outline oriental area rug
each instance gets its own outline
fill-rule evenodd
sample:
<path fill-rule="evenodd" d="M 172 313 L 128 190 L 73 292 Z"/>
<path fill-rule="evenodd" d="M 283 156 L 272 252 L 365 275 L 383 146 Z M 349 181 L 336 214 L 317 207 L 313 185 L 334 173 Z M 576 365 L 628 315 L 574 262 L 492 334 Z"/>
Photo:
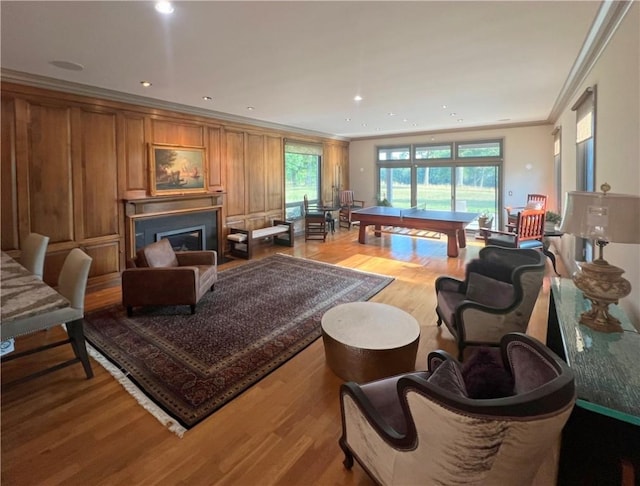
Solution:
<path fill-rule="evenodd" d="M 117 378 L 125 388 L 148 410 L 169 428 L 180 436 L 305 348 L 321 335 L 321 318 L 328 309 L 342 303 L 368 300 L 394 280 L 390 277 L 372 274 L 324 263 L 279 254 L 219 272 L 215 290 L 206 294 L 199 303 L 195 315 L 191 315 L 189 306 L 135 308 L 133 317 L 127 317 L 125 309 L 119 305 L 85 315 L 85 333 L 90 354 Z"/>

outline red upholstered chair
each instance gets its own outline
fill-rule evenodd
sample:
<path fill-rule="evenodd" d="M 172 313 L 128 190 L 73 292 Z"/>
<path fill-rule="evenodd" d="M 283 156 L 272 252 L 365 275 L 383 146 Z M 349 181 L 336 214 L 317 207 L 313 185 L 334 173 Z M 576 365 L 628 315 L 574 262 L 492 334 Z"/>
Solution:
<path fill-rule="evenodd" d="M 127 314 L 131 317 L 134 306 L 169 305 L 189 305 L 194 315 L 197 303 L 208 290 L 213 290 L 217 277 L 217 253 L 213 251 L 186 251 L 174 252 L 168 239 L 163 239 L 139 249 L 134 259 L 127 262 L 127 267 L 122 274 L 122 301 L 127 310 Z"/>
<path fill-rule="evenodd" d="M 510 248 L 519 248 L 538 249 L 542 250 L 544 247 L 543 243 L 545 216 L 547 212 L 543 209 L 525 209 L 517 214 L 513 228 L 507 231 L 481 230 L 481 233 L 484 237 L 486 245 L 491 245 Z"/>
<path fill-rule="evenodd" d="M 507 212 L 507 224 L 506 226 L 508 231 L 513 231 L 517 222 L 517 217 L 518 211 L 533 209 L 546 211 L 547 203 L 547 196 L 542 194 L 528 194 L 526 205 L 523 207 L 506 208 Z"/>

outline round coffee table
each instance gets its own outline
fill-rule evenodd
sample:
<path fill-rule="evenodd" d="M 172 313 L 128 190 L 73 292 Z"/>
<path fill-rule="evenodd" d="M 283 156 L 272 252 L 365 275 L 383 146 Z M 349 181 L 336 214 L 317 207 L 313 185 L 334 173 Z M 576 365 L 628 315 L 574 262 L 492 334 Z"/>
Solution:
<path fill-rule="evenodd" d="M 421 329 L 415 318 L 401 309 L 385 304 L 369 302 L 356 302 L 337 305 L 323 315 L 321 323 L 326 362 L 336 375 L 347 381 L 364 382 L 415 370 L 415 363 Z"/>

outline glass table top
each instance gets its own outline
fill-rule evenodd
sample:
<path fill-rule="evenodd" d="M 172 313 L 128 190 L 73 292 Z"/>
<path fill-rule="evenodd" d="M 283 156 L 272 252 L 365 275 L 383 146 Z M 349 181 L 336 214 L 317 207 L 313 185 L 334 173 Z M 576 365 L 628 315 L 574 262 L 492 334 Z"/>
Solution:
<path fill-rule="evenodd" d="M 640 335 L 622 310 L 616 304 L 609 307 L 610 314 L 619 319 L 624 330 L 620 333 L 601 333 L 579 323 L 579 315 L 590 308 L 591 304 L 575 286 L 570 278 L 552 278 L 552 294 L 554 301 L 567 362 L 575 374 L 579 406 L 640 426 Z"/>

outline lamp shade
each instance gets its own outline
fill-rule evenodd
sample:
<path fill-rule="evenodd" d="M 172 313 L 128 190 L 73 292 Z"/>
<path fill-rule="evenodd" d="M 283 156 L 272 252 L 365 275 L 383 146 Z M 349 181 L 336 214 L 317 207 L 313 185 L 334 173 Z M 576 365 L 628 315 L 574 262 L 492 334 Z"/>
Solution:
<path fill-rule="evenodd" d="M 572 234 L 585 238 L 617 243 L 640 243 L 640 196 L 600 192 L 588 192 L 572 191 L 567 193 L 564 208 L 564 212 L 560 229 L 561 232 Z"/>

